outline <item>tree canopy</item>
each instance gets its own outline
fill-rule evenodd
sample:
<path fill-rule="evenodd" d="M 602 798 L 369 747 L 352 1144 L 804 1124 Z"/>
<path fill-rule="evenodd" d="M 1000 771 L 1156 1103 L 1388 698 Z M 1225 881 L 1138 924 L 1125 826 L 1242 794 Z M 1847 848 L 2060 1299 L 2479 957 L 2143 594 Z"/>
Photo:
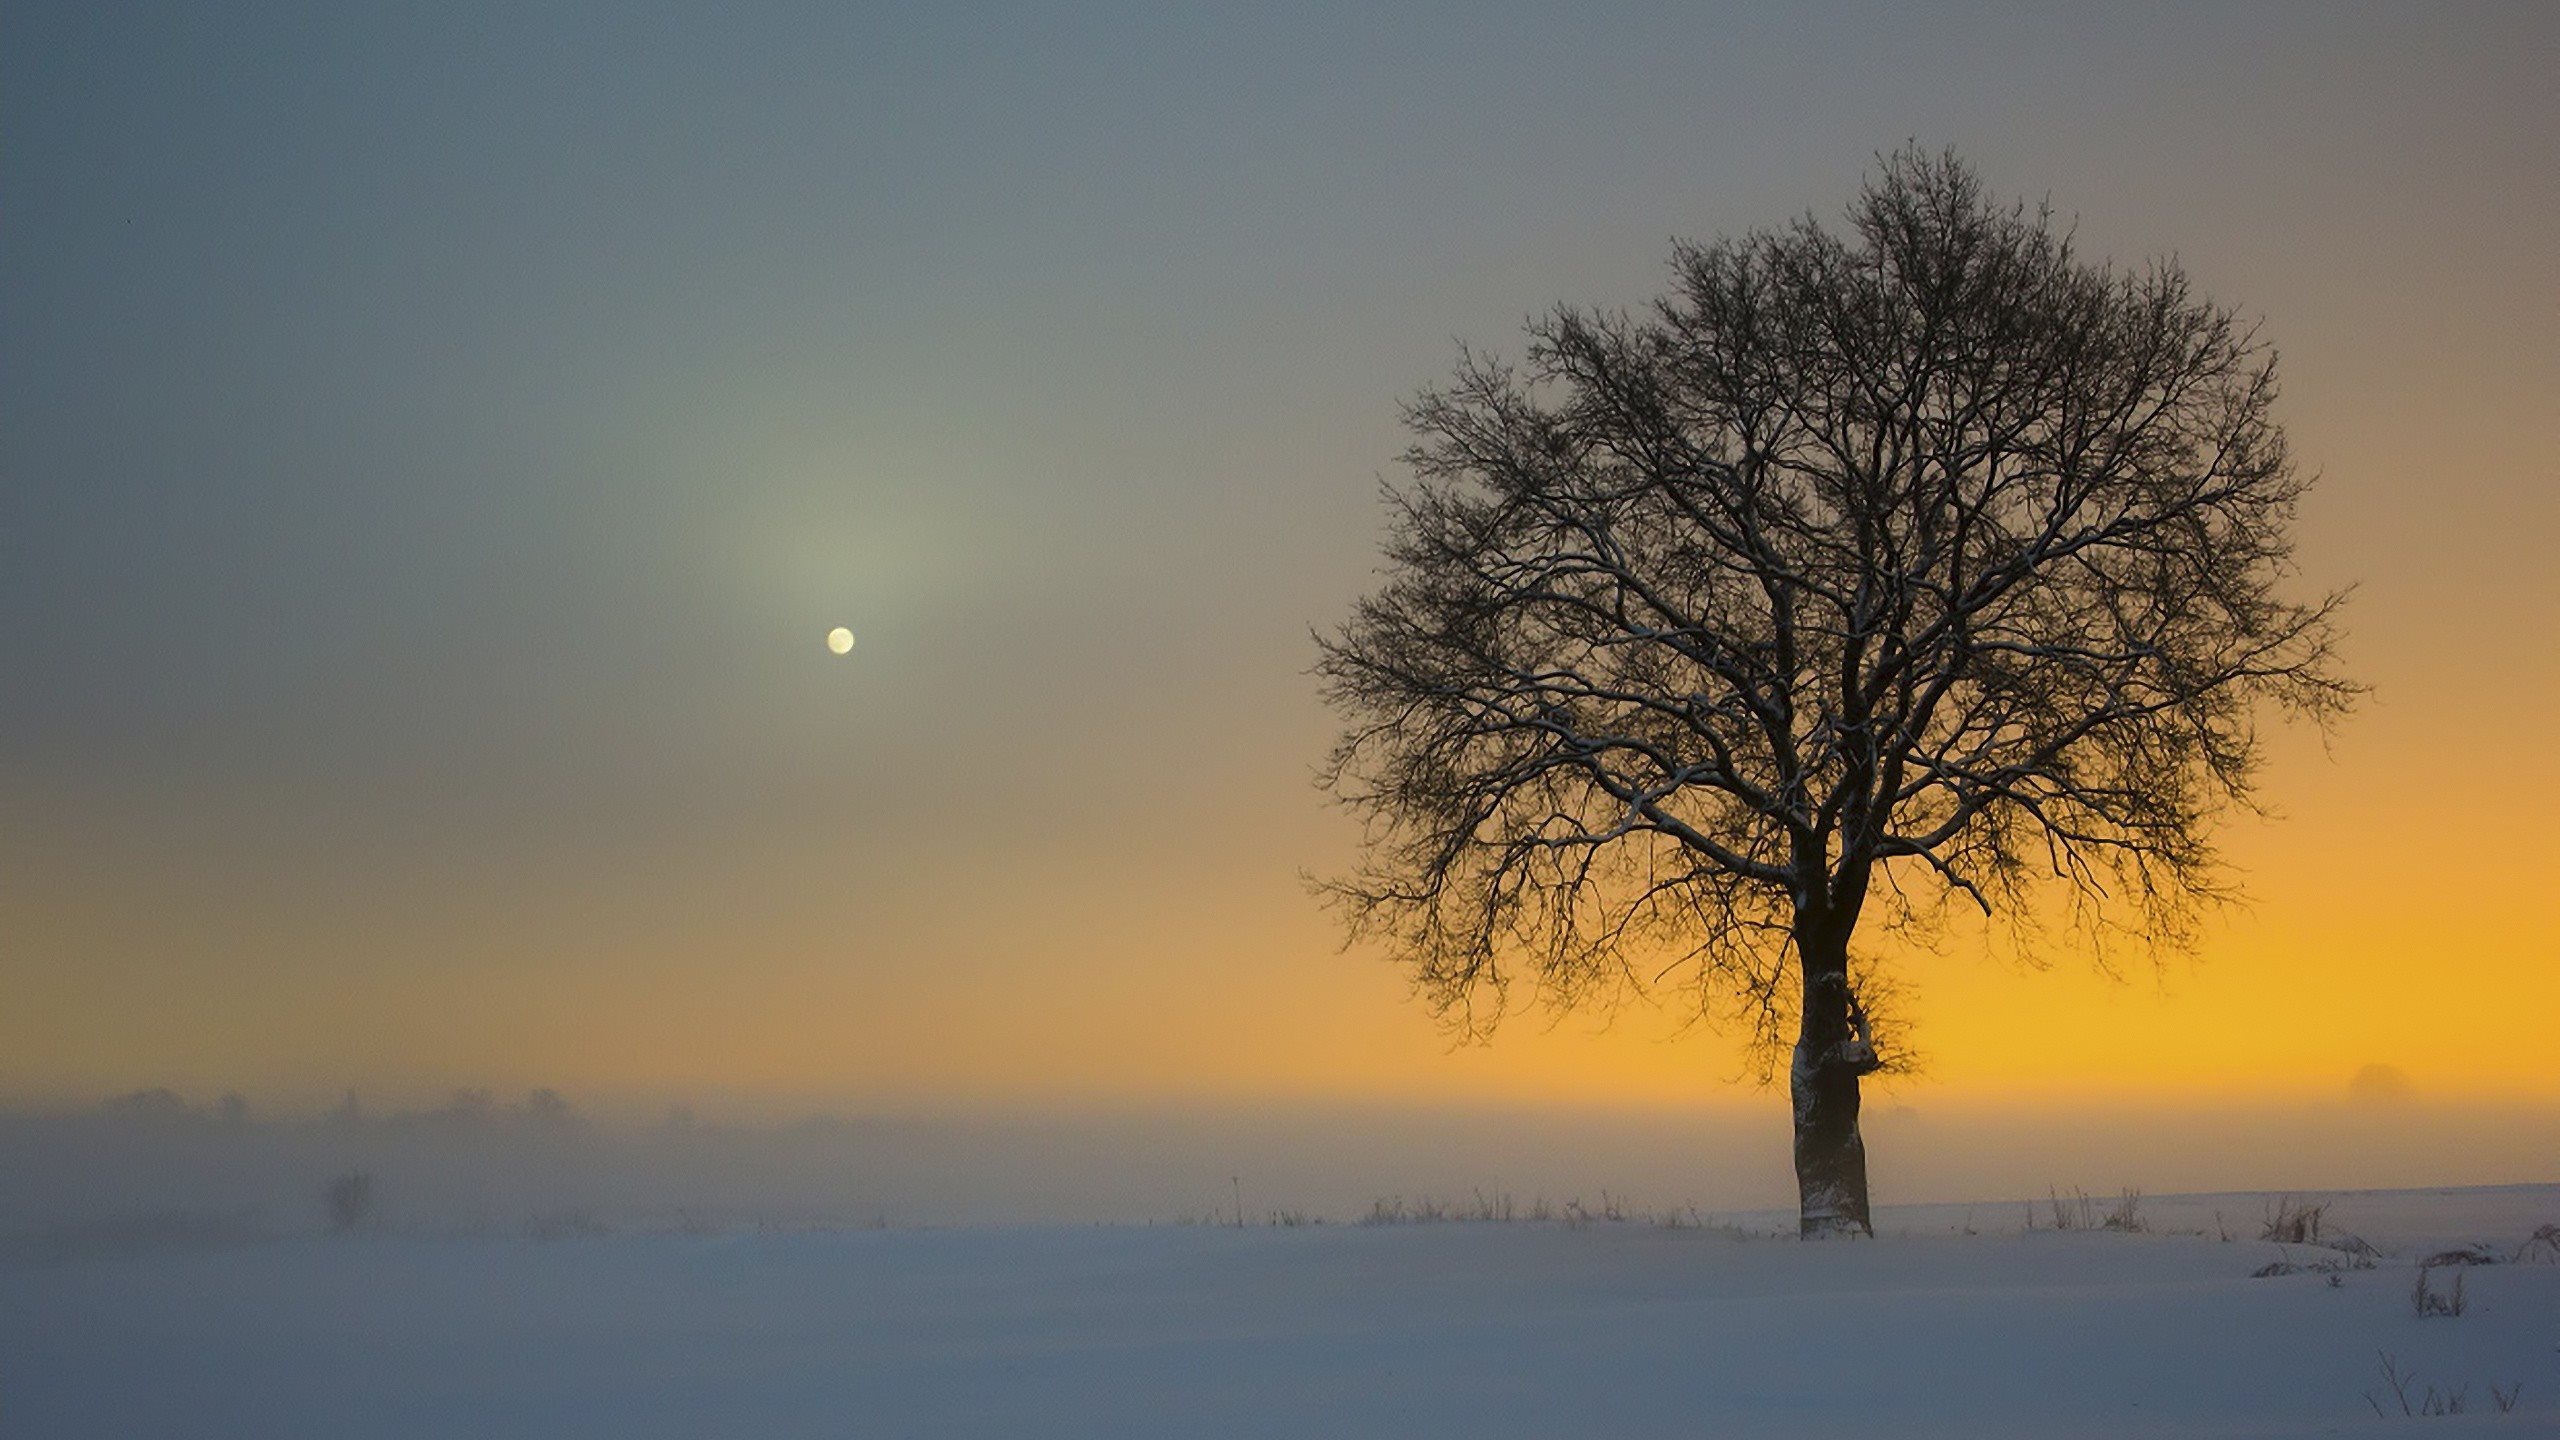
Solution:
<path fill-rule="evenodd" d="M 1958 897 L 1987 913 L 2022 917 L 2038 889 L 2056 888 L 2088 919 L 2177 944 L 2221 882 L 2212 822 L 2252 797 L 2264 714 L 2336 717 L 2357 693 L 2334 663 L 2336 595 L 2290 598 L 2292 515 L 2306 487 L 2275 420 L 2276 356 L 2235 310 L 2199 296 L 2174 260 L 2125 269 L 2084 259 L 2047 209 L 1999 203 L 1953 154 L 1887 156 L 1835 231 L 1816 220 L 1673 251 L 1671 293 L 1635 314 L 1562 307 L 1533 322 L 1522 360 L 1463 354 L 1452 379 L 1409 402 L 1408 478 L 1390 485 L 1385 580 L 1321 646 L 1319 673 L 1346 727 L 1322 779 L 1368 826 L 1360 868 L 1330 884 L 1357 934 L 1383 940 L 1451 1024 L 1478 1031 L 1498 1020 L 1518 982 L 1567 1005 L 1682 982 L 1775 1041 L 1835 984 L 1839 1014 L 1811 1063 L 1874 1067 L 1868 1015 L 1847 969 L 1847 939 L 1871 900 L 1917 915 Z"/>

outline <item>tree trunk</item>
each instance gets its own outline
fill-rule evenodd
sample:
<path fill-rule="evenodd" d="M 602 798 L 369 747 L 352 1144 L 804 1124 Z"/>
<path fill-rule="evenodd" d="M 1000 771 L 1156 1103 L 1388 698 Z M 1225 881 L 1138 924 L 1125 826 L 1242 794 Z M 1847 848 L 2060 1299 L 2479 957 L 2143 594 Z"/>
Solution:
<path fill-rule="evenodd" d="M 1801 1238 L 1810 1239 L 1839 1235 L 1873 1234 L 1864 1149 L 1859 1124 L 1861 1078 L 1877 1067 L 1870 1034 L 1849 987 L 1845 935 L 1819 923 L 1799 925 L 1797 943 L 1803 986 L 1801 1022 L 1790 1071 L 1794 1121 L 1794 1156 L 1799 1185 Z"/>

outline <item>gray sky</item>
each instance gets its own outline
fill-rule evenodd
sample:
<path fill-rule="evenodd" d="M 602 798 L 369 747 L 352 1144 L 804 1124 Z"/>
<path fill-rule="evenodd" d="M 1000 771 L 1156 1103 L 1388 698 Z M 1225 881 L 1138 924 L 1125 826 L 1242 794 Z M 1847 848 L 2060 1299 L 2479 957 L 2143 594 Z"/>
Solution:
<path fill-rule="evenodd" d="M 301 1092 L 456 1082 L 905 1096 L 1633 1087 L 1656 1099 L 1731 1072 L 1726 1052 L 1529 1048 L 1451 1062 L 1389 975 L 1341 954 L 1295 878 L 1340 862 L 1350 837 L 1306 785 L 1327 736 L 1306 642 L 1368 583 L 1400 399 L 1556 300 L 1638 304 L 1658 290 L 1669 242 L 1839 211 L 1878 149 L 1954 144 L 2005 193 L 2052 196 L 2100 254 L 2180 252 L 2205 288 L 2263 315 L 2287 359 L 2296 446 L 2329 480 L 2303 521 L 2312 580 L 2363 580 L 2353 655 L 2385 706 L 2337 763 L 2278 795 L 2328 837 L 2452 735 L 2516 758 L 2504 792 L 2389 824 L 2473 835 L 2560 798 L 2543 726 L 2560 674 L 2512 642 L 2555 612 L 2552 572 L 2559 21 L 2548 6 L 1960 7 L 1018 7 L 15 4 L 0 21 L 0 807 L 0 1092 L 89 1092 L 163 1081 Z M 2438 1082 L 2369 1003 L 2319 1052 L 2323 1086 L 2376 1057 Z M 2451 943 L 2550 974 L 2520 908 Z M 2312 959 L 2261 944 L 2269 987 L 2300 986 Z M 2335 909 L 2276 874 L 2277 915 Z M 2271 1063 L 2234 1041 L 2212 1084 Z M 2487 889 L 2541 875 L 2500 857 Z"/>

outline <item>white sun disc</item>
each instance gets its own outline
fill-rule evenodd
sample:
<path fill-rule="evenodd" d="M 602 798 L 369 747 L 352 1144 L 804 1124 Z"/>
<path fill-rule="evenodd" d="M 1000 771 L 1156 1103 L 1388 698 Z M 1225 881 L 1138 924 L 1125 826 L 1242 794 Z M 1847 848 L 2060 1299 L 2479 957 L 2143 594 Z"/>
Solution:
<path fill-rule="evenodd" d="M 849 628 L 839 626 L 829 631 L 826 640 L 829 650 L 838 655 L 848 654 L 855 646 L 855 636 Z"/>

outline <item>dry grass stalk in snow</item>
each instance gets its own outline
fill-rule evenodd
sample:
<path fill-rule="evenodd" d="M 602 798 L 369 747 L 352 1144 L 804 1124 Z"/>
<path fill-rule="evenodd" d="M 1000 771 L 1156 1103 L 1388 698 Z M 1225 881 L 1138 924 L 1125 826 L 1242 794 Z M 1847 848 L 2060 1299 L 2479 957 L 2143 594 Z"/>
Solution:
<path fill-rule="evenodd" d="M 2411 1298 L 2413 1315 L 2421 1319 L 2434 1317 L 2457 1318 L 2463 1315 L 2468 1307 L 2462 1270 L 2456 1269 L 2453 1285 L 2449 1290 L 2436 1290 L 2431 1287 L 2429 1267 L 2422 1265 L 2418 1270 Z"/>
<path fill-rule="evenodd" d="M 2140 1215 L 2141 1190 L 2133 1188 L 2121 1189 L 2118 1201 L 2101 1219 L 2102 1228 L 2123 1233 L 2140 1233 L 2148 1228 Z"/>
<path fill-rule="evenodd" d="M 2297 1244 L 2321 1244 L 2321 1232 L 2328 1203 L 2298 1202 L 2291 1194 L 2270 1199 L 2260 1239 L 2268 1241 Z"/>
<path fill-rule="evenodd" d="M 2450 1392 L 2441 1392 L 2432 1384 L 2427 1384 L 2413 1396 L 2412 1388 L 2421 1384 L 2415 1371 L 2401 1372 L 2393 1355 L 2377 1351 L 2386 1391 L 2402 1416 L 2431 1418 L 2464 1414 L 2468 1408 L 2468 1385 L 2458 1386 Z M 2521 1400 L 2521 1381 L 2502 1388 L 2492 1383 L 2489 1389 L 2497 1413 L 2511 1413 Z M 2377 1416 L 2388 1420 L 2390 1411 L 2373 1391 L 2366 1391 L 2364 1397 Z"/>
<path fill-rule="evenodd" d="M 2101 1229 L 2126 1233 L 2141 1233 L 2149 1228 L 2141 1215 L 2141 1190 L 2124 1187 L 2113 1205 L 2102 1209 L 2099 1201 L 2077 1186 L 2070 1197 L 2064 1197 L 2056 1190 L 2048 1188 L 2048 1207 L 2053 1229 L 2065 1231 Z M 2029 1216 L 2029 1228 L 2034 1228 L 2032 1209 Z"/>

